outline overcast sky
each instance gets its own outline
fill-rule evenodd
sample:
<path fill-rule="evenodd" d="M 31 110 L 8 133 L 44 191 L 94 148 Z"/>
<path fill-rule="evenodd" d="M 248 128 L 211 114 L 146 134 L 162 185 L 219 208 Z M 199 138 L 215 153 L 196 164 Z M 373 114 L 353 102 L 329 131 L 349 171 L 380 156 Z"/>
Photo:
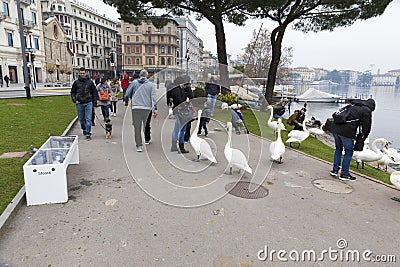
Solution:
<path fill-rule="evenodd" d="M 379 69 L 381 74 L 394 69 L 400 69 L 400 0 L 394 0 L 387 8 L 382 16 L 363 21 L 346 28 L 338 28 L 331 32 L 307 33 L 307 34 L 289 29 L 285 32 L 284 45 L 293 47 L 294 54 L 292 67 L 304 66 L 309 67 L 321 67 L 330 70 L 350 69 L 360 71 L 364 71 L 372 68 L 373 74 L 376 74 Z M 271 31 L 276 25 L 267 20 L 248 20 L 243 28 L 232 24 L 225 23 L 225 28 L 227 44 L 227 51 L 234 59 L 243 52 L 243 48 L 251 41 L 253 30 L 258 31 L 262 22 L 264 27 Z M 213 25 L 204 19 L 200 21 L 193 20 L 198 29 L 197 36 L 203 40 L 205 49 L 210 51 L 216 54 L 216 48 L 215 33 Z M 109 8 L 99 0 L 86 0 L 86 3 L 96 8 L 100 14 L 104 13 L 108 16 L 115 19 L 119 15 L 116 11 Z"/>

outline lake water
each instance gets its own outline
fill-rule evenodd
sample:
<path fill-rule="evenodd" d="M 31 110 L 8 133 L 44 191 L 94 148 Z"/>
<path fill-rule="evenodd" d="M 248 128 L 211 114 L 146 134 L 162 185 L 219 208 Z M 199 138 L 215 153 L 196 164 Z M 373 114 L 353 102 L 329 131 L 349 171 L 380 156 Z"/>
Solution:
<path fill-rule="evenodd" d="M 376 108 L 372 115 L 372 127 L 370 135 L 370 143 L 377 138 L 383 137 L 392 143 L 389 146 L 400 150 L 400 88 L 391 86 L 389 87 L 384 86 L 366 87 L 345 86 L 341 85 L 335 86 L 325 86 L 301 85 L 296 87 L 296 94 L 300 95 L 310 87 L 329 93 L 331 93 L 343 96 L 353 97 L 361 95 L 368 98 L 372 97 L 376 102 Z M 338 103 L 307 103 L 307 110 L 306 117 L 310 119 L 312 115 L 317 119 L 323 122 L 332 115 L 332 113 L 341 107 L 348 104 Z M 291 103 L 291 114 L 295 110 L 303 107 L 304 103 Z"/>

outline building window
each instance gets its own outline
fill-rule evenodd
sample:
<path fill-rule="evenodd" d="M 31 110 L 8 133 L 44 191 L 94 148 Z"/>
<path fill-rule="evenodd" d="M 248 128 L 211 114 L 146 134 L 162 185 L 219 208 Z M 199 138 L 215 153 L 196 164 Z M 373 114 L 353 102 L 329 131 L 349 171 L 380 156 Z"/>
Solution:
<path fill-rule="evenodd" d="M 58 6 L 58 11 L 62 12 L 62 6 Z"/>
<path fill-rule="evenodd" d="M 161 53 L 165 53 L 165 47 L 163 46 L 161 46 Z"/>
<path fill-rule="evenodd" d="M 41 50 L 39 48 L 39 38 L 35 37 L 34 40 L 35 49 L 37 50 Z"/>
<path fill-rule="evenodd" d="M 7 2 L 3 2 L 3 8 L 5 16 L 9 16 L 9 6 Z"/>
<path fill-rule="evenodd" d="M 147 33 L 151 34 L 152 30 L 152 29 L 153 28 L 149 27 L 148 26 Z"/>
<path fill-rule="evenodd" d="M 131 47 L 130 46 L 126 46 L 126 53 L 130 54 L 131 52 Z"/>
<path fill-rule="evenodd" d="M 136 42 L 139 42 L 139 36 L 136 36 Z"/>
<path fill-rule="evenodd" d="M 151 36 L 148 36 L 148 41 L 150 44 L 152 40 Z"/>
<path fill-rule="evenodd" d="M 165 65 L 165 58 L 163 56 L 161 59 L 161 65 Z"/>
<path fill-rule="evenodd" d="M 136 46 L 135 48 L 135 52 L 136 54 L 140 54 L 140 46 Z"/>
<path fill-rule="evenodd" d="M 13 46 L 13 37 L 11 32 L 7 32 L 8 42 L 8 46 Z"/>
<path fill-rule="evenodd" d="M 152 58 L 148 58 L 148 65 L 153 65 L 153 63 Z"/>
<path fill-rule="evenodd" d="M 126 27 L 126 32 L 130 32 L 130 27 Z"/>
<path fill-rule="evenodd" d="M 135 28 L 135 32 L 138 33 L 139 31 L 139 27 L 137 25 Z"/>
<path fill-rule="evenodd" d="M 140 65 L 140 57 L 136 57 L 136 65 Z"/>
<path fill-rule="evenodd" d="M 167 60 L 167 65 L 171 65 L 171 58 L 168 57 Z"/>
<path fill-rule="evenodd" d="M 171 27 L 168 27 L 168 34 L 171 34 Z"/>
<path fill-rule="evenodd" d="M 148 52 L 147 50 L 148 54 L 152 54 L 152 46 L 148 46 L 148 50 L 147 48 Z"/>
<path fill-rule="evenodd" d="M 130 36 L 127 36 L 126 39 L 127 42 L 130 42 Z"/>
<path fill-rule="evenodd" d="M 171 46 L 168 46 L 167 49 L 168 54 L 171 54 Z"/>
<path fill-rule="evenodd" d="M 77 59 L 78 64 L 76 65 L 80 66 L 80 58 L 77 58 Z"/>
<path fill-rule="evenodd" d="M 126 57 L 127 63 L 129 66 L 132 62 L 131 61 L 131 57 Z"/>
<path fill-rule="evenodd" d="M 33 24 L 35 24 L 36 26 L 37 22 L 36 17 L 36 13 L 34 12 L 32 12 L 32 20 Z"/>

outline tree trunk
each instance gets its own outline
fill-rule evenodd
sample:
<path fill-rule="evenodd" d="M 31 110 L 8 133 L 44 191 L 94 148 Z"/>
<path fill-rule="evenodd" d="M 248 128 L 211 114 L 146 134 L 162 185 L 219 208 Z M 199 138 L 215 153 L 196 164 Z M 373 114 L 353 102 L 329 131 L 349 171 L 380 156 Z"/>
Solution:
<path fill-rule="evenodd" d="M 219 66 L 220 77 L 221 93 L 225 94 L 230 91 L 229 86 L 229 80 L 227 64 L 226 45 L 226 41 L 224 27 L 221 15 L 217 19 L 210 21 L 214 24 L 215 28 L 215 32 L 217 44 L 217 50 Z"/>
<path fill-rule="evenodd" d="M 265 98 L 268 104 L 272 104 L 272 99 L 276 77 L 277 72 L 281 56 L 282 42 L 285 31 L 287 25 L 283 24 L 273 30 L 271 34 L 272 56 L 270 67 L 268 73 L 267 85 L 265 94 Z"/>

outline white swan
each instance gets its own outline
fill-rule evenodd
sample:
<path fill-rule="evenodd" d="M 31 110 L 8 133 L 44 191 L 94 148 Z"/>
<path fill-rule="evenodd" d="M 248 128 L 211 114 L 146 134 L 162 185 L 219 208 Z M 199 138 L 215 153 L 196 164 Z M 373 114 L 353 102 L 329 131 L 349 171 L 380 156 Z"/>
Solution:
<path fill-rule="evenodd" d="M 239 109 L 243 106 L 241 104 L 237 104 L 235 103 L 231 105 L 230 108 L 233 109 Z"/>
<path fill-rule="evenodd" d="M 382 154 L 381 160 L 380 158 L 377 162 L 378 166 L 378 170 L 380 168 L 380 164 L 381 165 L 385 166 L 385 172 L 387 172 L 387 168 L 390 163 L 394 163 L 395 162 L 393 158 L 392 157 L 388 155 L 387 151 L 384 151 Z"/>
<path fill-rule="evenodd" d="M 323 124 L 318 128 L 309 128 L 308 130 L 310 134 L 311 135 L 313 135 L 317 140 L 317 135 L 323 135 L 325 133 L 323 129 L 322 128 L 324 124 Z"/>
<path fill-rule="evenodd" d="M 223 110 L 227 110 L 229 106 L 228 103 L 224 102 L 221 104 L 221 109 Z"/>
<path fill-rule="evenodd" d="M 400 171 L 397 171 L 393 172 L 390 176 L 390 181 L 393 185 L 399 189 L 400 189 Z M 393 197 L 390 199 L 400 202 L 400 199 L 396 197 Z"/>
<path fill-rule="evenodd" d="M 282 157 L 285 152 L 285 146 L 281 138 L 281 131 L 279 126 L 277 129 L 277 131 L 278 135 L 276 141 L 275 141 L 270 144 L 270 148 L 271 158 L 273 161 L 278 161 L 278 159 L 280 164 L 281 162 Z M 282 123 L 282 121 L 279 117 L 278 121 L 278 125 Z"/>
<path fill-rule="evenodd" d="M 400 154 L 397 150 L 393 148 L 389 148 L 388 146 L 385 146 L 384 150 L 386 149 L 388 155 L 393 159 L 395 165 L 396 164 L 400 164 Z"/>
<path fill-rule="evenodd" d="M 396 187 L 400 189 L 400 171 L 394 171 L 390 176 L 390 182 Z"/>
<path fill-rule="evenodd" d="M 217 162 L 213 154 L 210 146 L 207 142 L 207 141 L 197 136 L 198 129 L 199 129 L 201 114 L 202 114 L 202 110 L 198 110 L 198 118 L 197 122 L 196 127 L 192 133 L 191 137 L 190 138 L 190 143 L 194 150 L 197 156 L 198 161 L 200 157 L 205 158 L 211 161 L 212 162 L 217 163 Z"/>
<path fill-rule="evenodd" d="M 271 110 L 270 115 L 270 116 L 267 123 L 269 127 L 273 129 L 274 131 L 274 135 L 276 135 L 276 131 L 278 127 L 278 123 L 277 121 L 273 121 L 272 119 L 273 115 L 273 108 L 270 104 L 267 108 Z M 284 131 L 286 131 L 286 129 L 283 123 L 281 124 L 280 125 L 280 129 Z"/>
<path fill-rule="evenodd" d="M 299 143 L 298 148 L 300 148 L 300 146 L 301 142 L 302 142 L 309 137 L 310 133 L 307 129 L 305 125 L 305 119 L 302 124 L 302 126 L 304 130 L 303 131 L 297 130 L 293 130 L 288 133 L 289 139 L 285 142 L 290 144 L 290 147 L 292 147 L 292 143 Z"/>
<path fill-rule="evenodd" d="M 364 162 L 370 162 L 377 161 L 381 159 L 383 155 L 381 151 L 378 150 L 377 145 L 379 143 L 386 144 L 387 140 L 383 138 L 378 138 L 373 141 L 372 146 L 372 151 L 366 143 L 362 151 L 354 151 L 353 156 L 357 162 L 357 170 L 360 162 L 362 163 L 362 169 L 364 169 Z"/>
<path fill-rule="evenodd" d="M 232 166 L 238 167 L 240 172 L 241 169 L 248 172 L 252 175 L 252 170 L 248 164 L 247 158 L 246 157 L 243 152 L 237 149 L 232 148 L 232 140 L 231 142 L 232 136 L 232 123 L 228 121 L 227 125 L 228 131 L 228 138 L 227 142 L 225 146 L 224 153 L 225 157 L 228 162 L 228 165 L 230 169 L 229 175 L 230 174 L 231 176 L 232 172 Z"/>

